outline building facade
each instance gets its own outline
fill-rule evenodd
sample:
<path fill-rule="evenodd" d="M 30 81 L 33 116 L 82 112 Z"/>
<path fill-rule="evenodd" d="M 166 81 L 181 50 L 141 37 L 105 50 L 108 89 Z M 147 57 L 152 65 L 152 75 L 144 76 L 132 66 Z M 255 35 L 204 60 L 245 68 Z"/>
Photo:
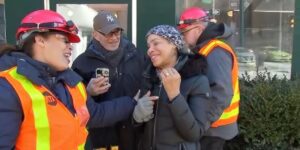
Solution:
<path fill-rule="evenodd" d="M 210 14 L 216 22 L 224 22 L 233 29 L 233 35 L 229 42 L 235 48 L 239 61 L 241 76 L 246 70 L 248 74 L 253 77 L 259 72 L 267 71 L 280 77 L 286 77 L 290 78 L 292 74 L 295 75 L 300 72 L 300 65 L 295 65 L 299 63 L 300 49 L 300 43 L 296 41 L 300 36 L 300 27 L 297 23 L 300 19 L 300 1 L 292 0 L 231 0 L 227 1 L 207 0 L 131 0 L 46 0 L 42 1 L 24 0 L 5 0 L 3 5 L 5 6 L 4 25 L 5 23 L 7 28 L 0 26 L 2 29 L 0 33 L 4 36 L 9 43 L 15 43 L 14 34 L 21 19 L 24 15 L 33 10 L 47 8 L 58 11 L 68 19 L 72 19 L 80 28 L 80 34 L 82 41 L 80 44 L 75 46 L 75 53 L 74 58 L 82 52 L 85 48 L 87 43 L 91 38 L 92 20 L 97 11 L 104 10 L 109 10 L 113 11 L 120 21 L 125 30 L 127 37 L 135 43 L 140 50 L 146 51 L 145 33 L 152 27 L 159 24 L 165 24 L 176 25 L 177 19 L 180 13 L 186 8 L 192 6 L 199 6 L 211 11 Z"/>

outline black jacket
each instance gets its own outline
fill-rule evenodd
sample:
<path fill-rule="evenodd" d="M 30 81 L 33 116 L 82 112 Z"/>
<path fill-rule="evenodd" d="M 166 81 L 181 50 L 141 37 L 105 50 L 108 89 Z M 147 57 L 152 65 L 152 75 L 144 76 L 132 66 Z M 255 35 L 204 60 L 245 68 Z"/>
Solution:
<path fill-rule="evenodd" d="M 125 38 L 121 38 L 120 46 L 119 49 L 123 50 L 123 56 L 119 64 L 115 67 L 108 61 L 114 58 L 107 57 L 98 53 L 99 49 L 105 50 L 101 45 L 94 40 L 90 43 L 87 49 L 84 53 L 77 57 L 72 66 L 73 70 L 83 77 L 85 83 L 87 84 L 91 78 L 95 77 L 95 72 L 96 68 L 109 68 L 109 81 L 111 86 L 108 92 L 92 98 L 97 102 L 109 101 L 113 98 L 115 98 L 122 96 L 128 96 L 133 97 L 137 92 L 140 87 L 140 80 L 142 77 L 142 71 L 144 62 L 144 58 L 143 54 L 136 49 L 134 45 Z M 135 140 L 135 134 L 129 120 L 128 121 L 124 121 L 116 125 L 110 127 L 104 128 L 93 128 L 89 129 L 90 137 L 94 148 L 112 145 L 118 145 L 122 148 L 119 150 L 134 150 Z"/>
<path fill-rule="evenodd" d="M 181 76 L 180 94 L 171 102 L 169 102 L 167 95 L 159 79 L 156 74 L 155 68 L 152 66 L 149 67 L 147 72 L 145 72 L 145 86 L 142 91 L 151 90 L 152 95 L 158 95 L 160 99 L 156 102 L 155 109 L 155 117 L 144 124 L 144 130 L 141 143 L 139 145 L 139 150 L 149 150 L 153 149 L 158 150 L 200 150 L 200 138 L 209 127 L 212 121 L 210 116 L 211 114 L 210 92 L 209 83 L 207 78 L 204 74 L 204 67 L 203 58 L 202 60 L 198 54 L 189 58 L 186 56 L 182 56 L 175 67 L 179 72 Z"/>

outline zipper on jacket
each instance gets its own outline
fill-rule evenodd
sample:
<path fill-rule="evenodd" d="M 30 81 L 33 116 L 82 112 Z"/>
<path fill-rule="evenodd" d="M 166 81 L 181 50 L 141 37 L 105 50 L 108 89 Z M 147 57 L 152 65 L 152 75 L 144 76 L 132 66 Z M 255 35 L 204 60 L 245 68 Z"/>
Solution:
<path fill-rule="evenodd" d="M 178 149 L 183 150 L 187 150 L 186 145 L 185 147 L 184 143 L 182 143 L 178 146 L 181 147 Z"/>
<path fill-rule="evenodd" d="M 150 150 L 154 150 L 155 149 L 156 137 L 156 128 L 158 113 L 159 101 L 157 101 L 156 104 L 155 111 L 155 115 L 153 123 L 154 122 L 153 124 L 152 137 Z M 162 83 L 163 82 L 160 82 L 159 87 L 159 89 L 158 96 L 161 97 Z"/>
<path fill-rule="evenodd" d="M 117 66 L 115 69 L 116 78 L 118 81 L 119 77 L 119 71 L 117 70 L 119 70 Z"/>

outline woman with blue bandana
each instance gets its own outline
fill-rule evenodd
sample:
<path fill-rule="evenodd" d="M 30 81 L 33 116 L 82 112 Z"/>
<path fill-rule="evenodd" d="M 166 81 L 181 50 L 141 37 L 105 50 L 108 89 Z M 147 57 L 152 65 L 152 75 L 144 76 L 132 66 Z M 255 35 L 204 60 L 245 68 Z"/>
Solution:
<path fill-rule="evenodd" d="M 207 77 L 204 75 L 206 64 L 204 57 L 197 55 L 191 55 L 184 46 L 184 42 L 182 37 L 178 31 L 174 27 L 167 25 L 158 25 L 149 30 L 146 36 L 148 47 L 147 53 L 152 63 L 146 70 L 144 74 L 145 83 L 142 92 L 151 91 L 151 95 L 159 96 L 159 100 L 154 101 L 153 114 L 146 117 L 141 118 L 135 109 L 133 116 L 136 122 L 140 123 L 144 123 L 144 128 L 142 137 L 139 145 L 139 149 L 144 150 L 198 150 L 200 149 L 200 138 L 209 127 L 213 120 L 208 120 L 213 117 L 207 117 L 211 115 L 210 94 L 210 89 Z"/>

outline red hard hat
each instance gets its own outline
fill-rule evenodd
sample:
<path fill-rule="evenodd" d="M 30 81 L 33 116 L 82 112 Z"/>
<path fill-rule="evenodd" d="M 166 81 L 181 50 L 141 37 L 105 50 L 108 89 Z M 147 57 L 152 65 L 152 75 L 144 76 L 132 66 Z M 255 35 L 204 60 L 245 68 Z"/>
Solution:
<path fill-rule="evenodd" d="M 208 21 L 209 19 L 208 15 L 207 14 L 206 10 L 203 9 L 198 7 L 190 7 L 192 8 L 188 8 L 182 12 L 180 17 L 178 25 L 177 24 L 178 29 L 182 29 L 185 28 L 193 23 L 197 21 Z"/>
<path fill-rule="evenodd" d="M 66 21 L 61 15 L 56 12 L 49 10 L 37 10 L 30 13 L 26 16 L 25 16 L 21 22 L 21 24 L 17 30 L 16 37 L 19 43 L 20 42 L 24 41 L 31 33 L 36 32 L 47 32 L 50 30 L 60 31 L 66 33 L 70 42 L 75 43 L 80 42 L 80 37 L 76 34 L 78 33 L 78 29 L 72 21 Z"/>

